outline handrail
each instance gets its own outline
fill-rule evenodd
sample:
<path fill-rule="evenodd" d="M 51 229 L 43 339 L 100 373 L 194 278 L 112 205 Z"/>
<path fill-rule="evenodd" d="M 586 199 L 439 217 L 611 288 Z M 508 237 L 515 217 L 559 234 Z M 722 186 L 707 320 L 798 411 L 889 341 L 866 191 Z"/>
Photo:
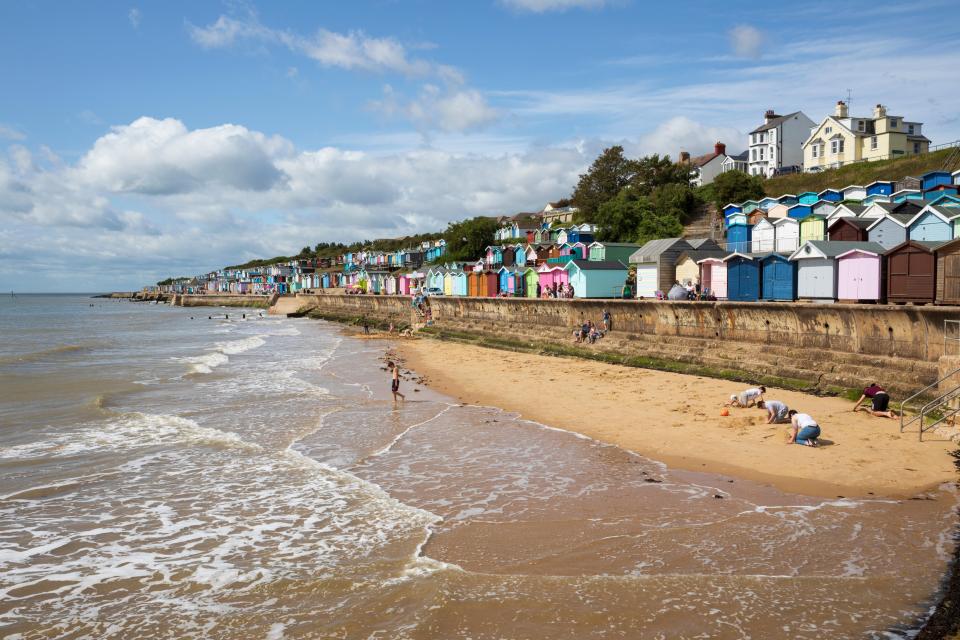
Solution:
<path fill-rule="evenodd" d="M 928 411 L 948 403 L 955 398 L 960 390 L 960 384 L 949 391 L 932 400 L 922 407 L 919 416 L 920 423 L 919 428 L 919 439 L 921 442 L 924 431 L 929 430 L 933 428 L 950 417 L 960 412 L 960 407 L 954 409 L 950 412 L 941 416 L 941 417 L 929 425 L 924 426 L 924 419 Z"/>
<path fill-rule="evenodd" d="M 900 404 L 900 432 L 902 433 L 905 427 L 910 425 L 920 419 L 919 415 L 904 423 L 904 410 L 908 403 L 921 395 L 928 390 L 938 385 L 942 382 L 959 373 L 960 373 L 960 368 L 957 368 L 929 385 L 928 385 L 902 401 Z M 922 421 L 921 428 L 922 430 Z"/>

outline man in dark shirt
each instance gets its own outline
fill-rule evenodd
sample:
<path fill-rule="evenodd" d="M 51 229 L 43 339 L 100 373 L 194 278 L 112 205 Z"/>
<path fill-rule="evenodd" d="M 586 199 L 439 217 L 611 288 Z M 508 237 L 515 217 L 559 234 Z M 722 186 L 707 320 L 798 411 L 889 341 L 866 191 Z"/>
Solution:
<path fill-rule="evenodd" d="M 863 407 L 867 412 L 874 416 L 895 419 L 899 418 L 893 411 L 889 410 L 890 398 L 888 394 L 881 386 L 874 382 L 864 390 L 854 407 L 853 411 L 858 411 L 867 398 L 871 400 L 871 407 Z"/>

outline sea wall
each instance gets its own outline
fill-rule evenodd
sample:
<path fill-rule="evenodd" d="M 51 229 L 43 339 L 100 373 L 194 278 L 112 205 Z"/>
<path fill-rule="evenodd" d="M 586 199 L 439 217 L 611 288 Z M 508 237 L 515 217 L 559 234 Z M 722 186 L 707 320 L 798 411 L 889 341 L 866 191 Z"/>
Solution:
<path fill-rule="evenodd" d="M 430 298 L 433 317 L 440 326 L 446 321 L 469 321 L 506 334 L 532 328 L 571 330 L 586 320 L 600 321 L 604 308 L 611 312 L 615 332 L 655 336 L 675 336 L 784 346 L 937 362 L 941 355 L 960 353 L 960 343 L 944 339 L 944 320 L 960 320 L 960 307 L 782 303 L 690 302 L 613 300 L 606 301 L 499 298 L 439 297 Z M 411 315 L 410 298 L 398 296 L 346 295 L 324 294 L 297 298 L 330 314 L 409 322 Z"/>
<path fill-rule="evenodd" d="M 254 308 L 268 308 L 276 302 L 276 296 L 258 295 L 196 295 L 178 294 L 173 296 L 172 301 L 174 305 L 187 307 L 212 306 Z"/>

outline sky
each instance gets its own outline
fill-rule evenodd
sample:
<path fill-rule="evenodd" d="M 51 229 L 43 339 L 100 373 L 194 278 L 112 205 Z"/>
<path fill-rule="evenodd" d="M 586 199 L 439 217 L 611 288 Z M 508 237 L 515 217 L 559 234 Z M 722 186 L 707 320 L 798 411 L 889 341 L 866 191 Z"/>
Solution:
<path fill-rule="evenodd" d="M 350 2 L 153 1 L 149 2 L 0 2 L 0 169 L 0 290 L 51 292 L 132 290 L 170 276 L 192 275 L 255 258 L 297 253 L 304 246 L 326 241 L 346 242 L 442 230 L 450 220 L 540 210 L 546 202 L 569 195 L 578 177 L 603 148 L 620 143 L 631 156 L 708 152 L 718 140 L 737 153 L 768 108 L 785 114 L 799 109 L 818 122 L 851 92 L 853 114 L 869 114 L 877 102 L 894 114 L 922 123 L 934 145 L 960 139 L 960 86 L 955 81 L 960 51 L 947 45 L 960 36 L 954 1 L 789 3 L 609 0 L 354 0 Z"/>

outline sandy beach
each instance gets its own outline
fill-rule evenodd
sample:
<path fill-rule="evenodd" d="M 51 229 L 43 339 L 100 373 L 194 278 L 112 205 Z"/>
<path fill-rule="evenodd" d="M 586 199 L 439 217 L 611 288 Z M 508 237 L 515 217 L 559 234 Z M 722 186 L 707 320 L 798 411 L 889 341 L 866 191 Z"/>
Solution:
<path fill-rule="evenodd" d="M 900 434 L 899 422 L 852 411 L 853 403 L 843 398 L 818 397 L 793 391 L 770 388 L 765 396 L 812 415 L 823 428 L 820 448 L 786 444 L 787 425 L 767 425 L 765 412 L 758 409 L 731 409 L 729 418 L 719 415 L 725 400 L 747 386 L 736 382 L 620 366 L 583 360 L 516 353 L 427 339 L 398 342 L 397 349 L 406 367 L 423 376 L 431 387 L 469 404 L 489 405 L 520 413 L 525 418 L 612 443 L 685 470 L 724 474 L 770 484 L 782 490 L 824 497 L 911 497 L 958 477 L 950 453 L 957 445 L 931 438 L 919 443 L 916 432 Z"/>

